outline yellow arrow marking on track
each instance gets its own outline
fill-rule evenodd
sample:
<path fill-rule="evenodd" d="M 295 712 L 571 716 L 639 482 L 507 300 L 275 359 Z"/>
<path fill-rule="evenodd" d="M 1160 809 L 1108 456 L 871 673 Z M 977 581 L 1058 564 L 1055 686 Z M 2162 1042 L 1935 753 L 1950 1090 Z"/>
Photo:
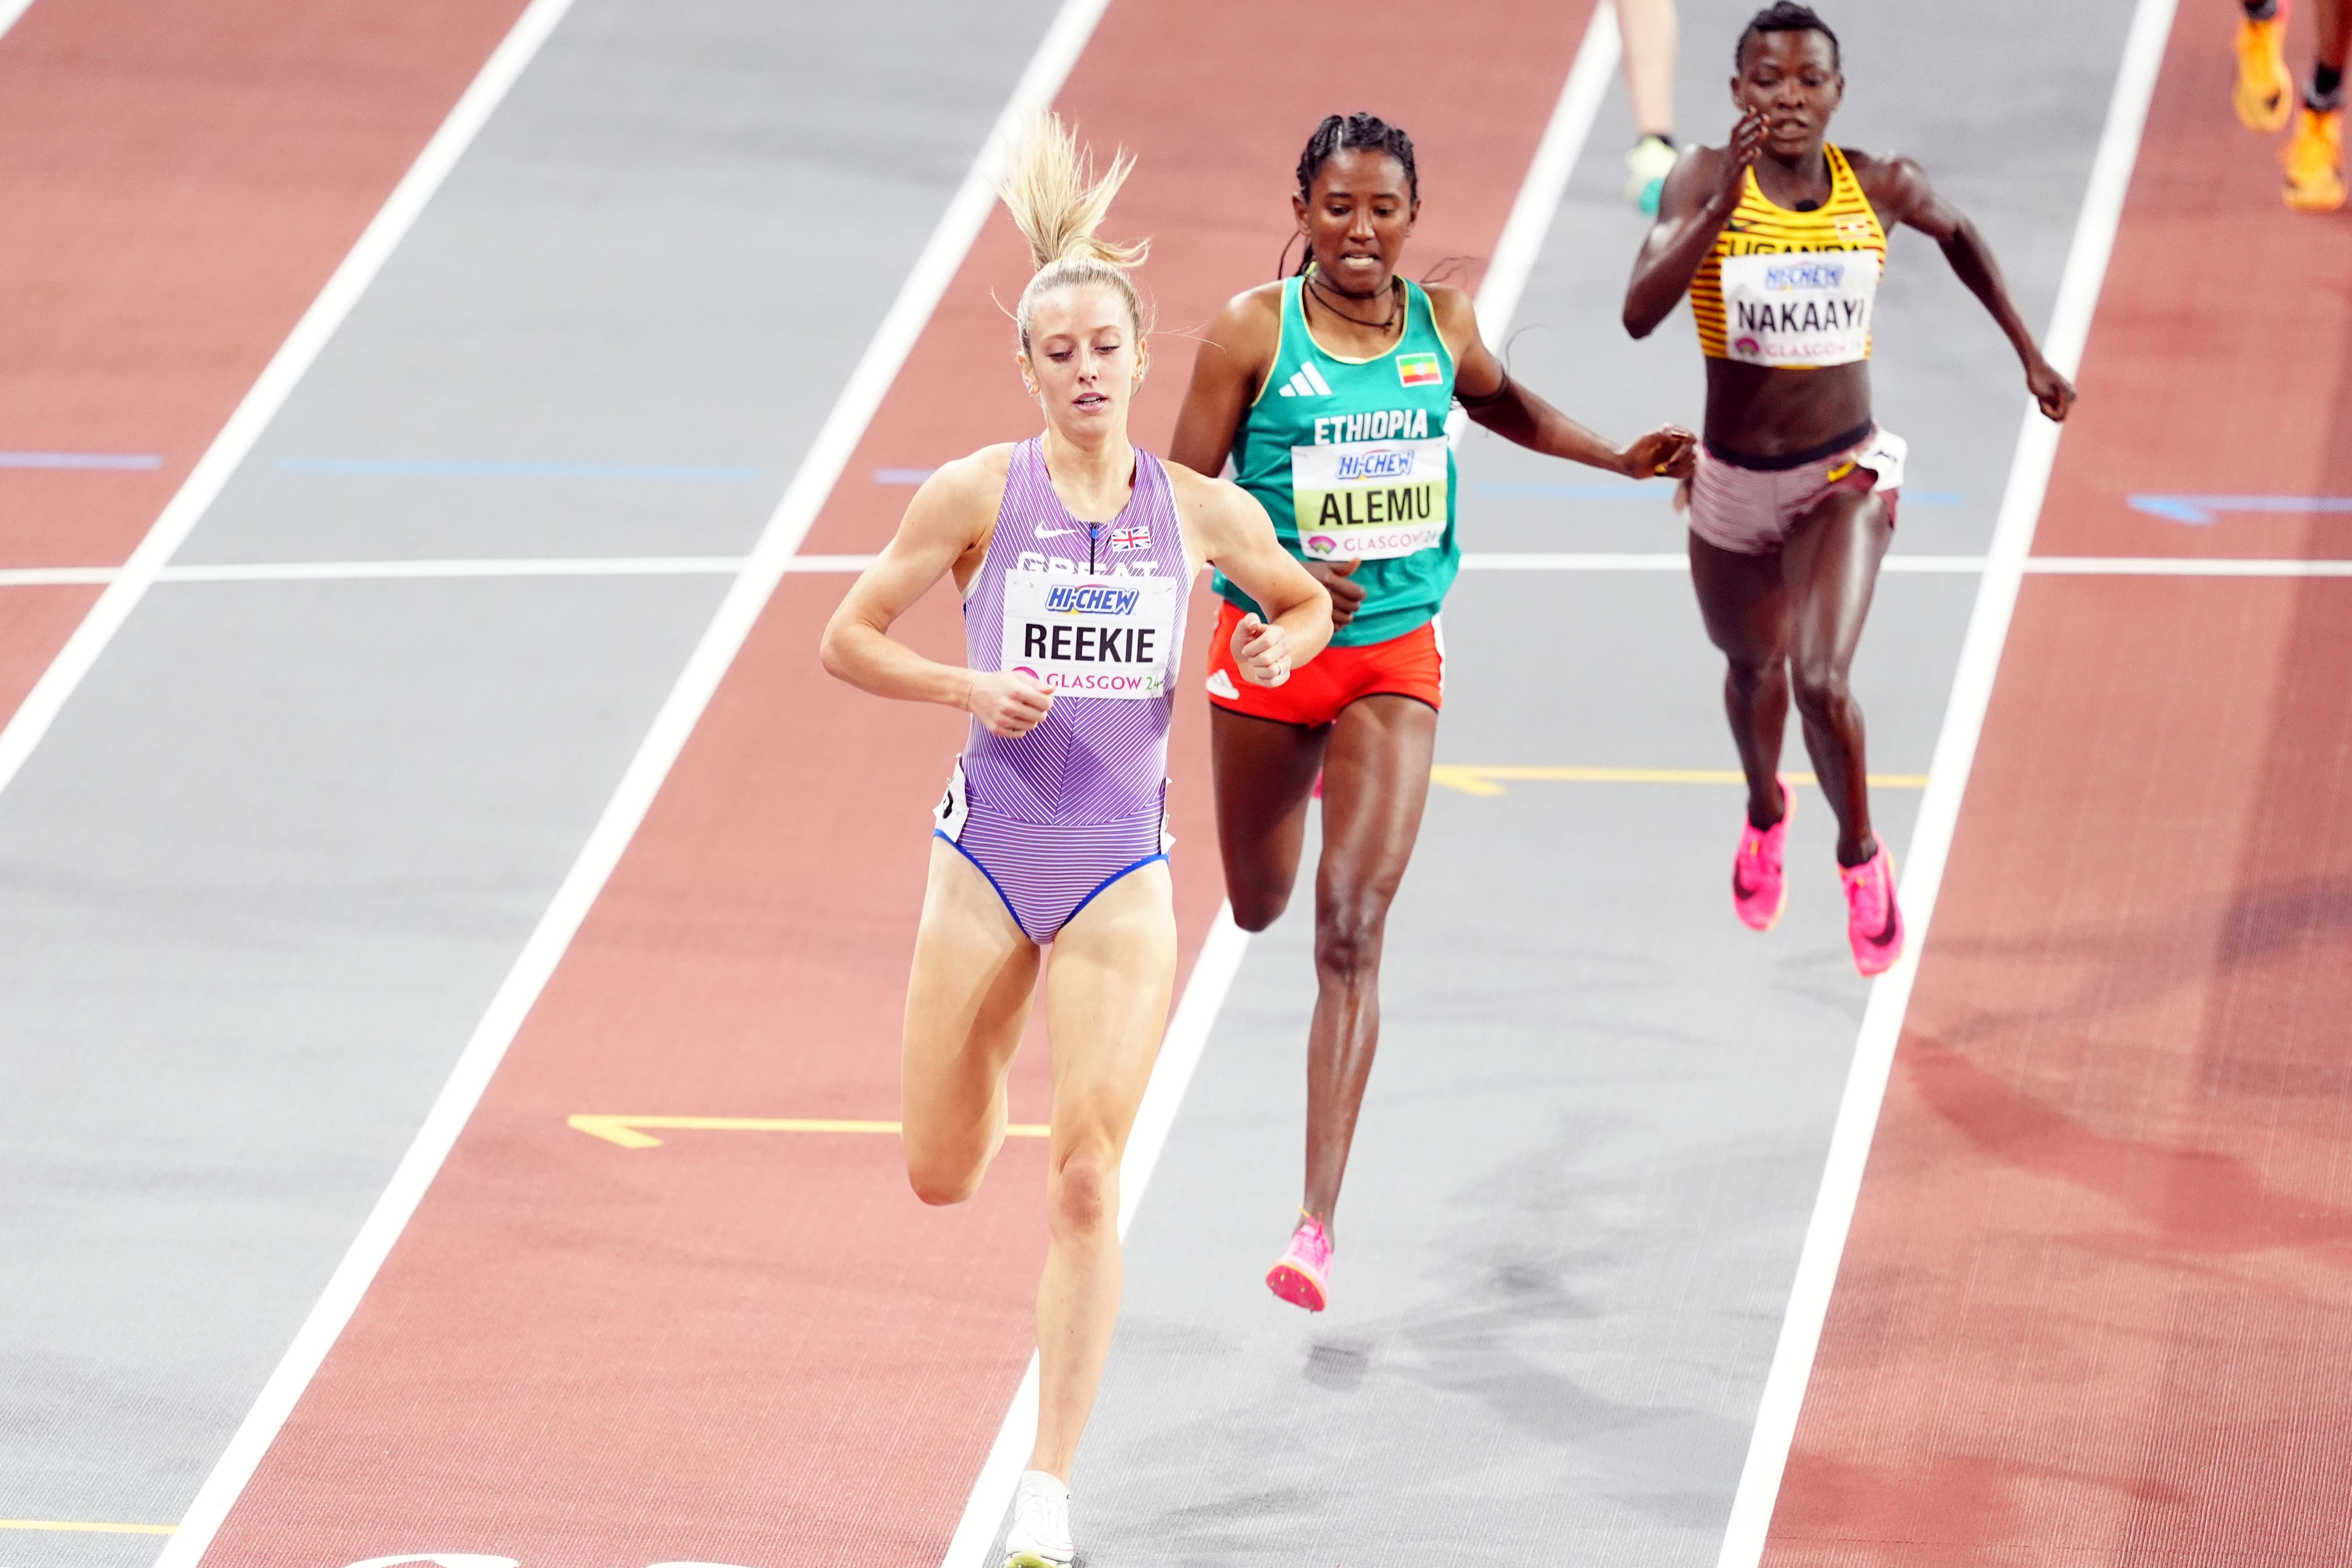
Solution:
<path fill-rule="evenodd" d="M 883 1121 L 579 1113 L 568 1117 L 568 1126 L 628 1149 L 659 1147 L 664 1141 L 639 1129 L 653 1128 L 669 1131 L 814 1133 L 899 1134 L 903 1124 L 897 1121 Z M 1049 1135 L 1049 1127 L 1043 1124 L 1012 1124 L 1005 1128 L 1007 1136 L 1041 1138 Z"/>
<path fill-rule="evenodd" d="M 1432 783 L 1474 796 L 1495 797 L 1507 794 L 1506 782 L 1563 782 L 1714 785 L 1743 784 L 1746 777 L 1737 769 L 1696 769 L 1442 764 L 1432 767 Z M 1885 789 L 1925 789 L 1928 779 L 1925 774 L 1871 774 L 1867 779 L 1872 787 Z M 1818 783 L 1812 773 L 1788 774 L 1793 783 L 1809 785 Z"/>
<path fill-rule="evenodd" d="M 175 1532 L 176 1525 L 148 1523 L 123 1523 L 23 1520 L 0 1520 L 0 1530 L 38 1531 L 155 1535 L 168 1535 Z"/>

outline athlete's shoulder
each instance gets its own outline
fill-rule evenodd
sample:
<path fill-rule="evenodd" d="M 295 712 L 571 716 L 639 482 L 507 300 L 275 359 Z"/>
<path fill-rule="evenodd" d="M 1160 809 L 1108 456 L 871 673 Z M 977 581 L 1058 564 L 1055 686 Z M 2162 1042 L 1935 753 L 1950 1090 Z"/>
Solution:
<path fill-rule="evenodd" d="M 1202 351 L 1196 362 L 1196 375 L 1213 363 L 1223 366 L 1227 373 L 1245 379 L 1270 371 L 1279 350 L 1283 321 L 1283 282 L 1276 281 L 1244 291 L 1230 299 L 1202 335 Z"/>
<path fill-rule="evenodd" d="M 1002 502 L 1013 455 L 1021 443 L 992 444 L 963 457 L 944 462 L 925 479 L 918 493 L 918 500 L 937 504 L 985 508 L 992 512 Z"/>
<path fill-rule="evenodd" d="M 1898 153 L 1873 154 L 1842 147 L 1838 148 L 1867 198 L 1884 214 L 1895 221 L 1931 193 L 1925 169 L 1913 158 Z"/>

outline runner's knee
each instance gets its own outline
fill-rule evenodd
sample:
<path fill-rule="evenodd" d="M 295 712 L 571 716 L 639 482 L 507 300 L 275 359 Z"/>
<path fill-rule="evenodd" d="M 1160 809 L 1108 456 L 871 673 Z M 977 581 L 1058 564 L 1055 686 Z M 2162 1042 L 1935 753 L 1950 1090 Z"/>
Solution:
<path fill-rule="evenodd" d="M 1316 960 L 1318 970 L 1344 980 L 1368 977 L 1378 971 L 1389 899 L 1367 896 L 1340 901 L 1318 912 L 1316 939 Z"/>
<path fill-rule="evenodd" d="M 1055 1228 L 1062 1232 L 1090 1233 L 1114 1221 L 1117 1165 L 1108 1138 L 1087 1137 L 1076 1142 L 1056 1160 L 1049 1182 L 1049 1209 Z"/>
<path fill-rule="evenodd" d="M 978 1189 L 986 1168 L 987 1159 L 936 1146 L 929 1141 L 907 1140 L 904 1149 L 909 1183 L 919 1201 L 931 1206 L 949 1206 L 961 1203 L 971 1197 Z"/>
<path fill-rule="evenodd" d="M 1234 890 L 1229 885 L 1229 897 L 1235 924 L 1244 931 L 1255 934 L 1265 931 L 1286 912 L 1290 894 L 1286 889 L 1276 892 L 1261 892 L 1254 890 Z"/>
<path fill-rule="evenodd" d="M 972 1197 L 980 1185 L 981 1172 L 965 1164 L 931 1160 L 919 1161 L 910 1155 L 908 1166 L 909 1183 L 919 1201 L 933 1207 L 959 1205 Z"/>
<path fill-rule="evenodd" d="M 1803 717 L 1822 723 L 1838 718 L 1851 706 L 1852 698 L 1847 672 L 1828 662 L 1803 661 L 1796 666 L 1792 696 Z"/>

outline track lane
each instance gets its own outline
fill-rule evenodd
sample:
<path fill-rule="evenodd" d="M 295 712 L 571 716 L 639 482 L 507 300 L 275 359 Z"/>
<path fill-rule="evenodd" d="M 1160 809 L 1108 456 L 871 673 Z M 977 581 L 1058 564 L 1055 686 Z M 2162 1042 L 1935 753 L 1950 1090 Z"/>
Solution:
<path fill-rule="evenodd" d="M 131 0 L 46 0 L 0 37 L 0 286 L 15 302 L 0 363 L 0 449 L 156 455 L 150 470 L 0 466 L 0 567 L 115 565 L 127 557 L 521 8 L 521 0 L 291 3 L 282 0 L 161 6 Z M 10 600 L 12 628 L 0 647 L 0 716 L 12 712 L 79 621 L 64 607 L 87 601 L 78 590 Z"/>
<path fill-rule="evenodd" d="M 2347 1003 L 2352 735 L 2336 677 L 2352 644 L 2352 595 L 2340 580 L 2032 577 L 2022 591 L 1766 1555 L 1771 1564 L 2095 1562 L 2332 1563 L 2352 1518 L 2341 1492 L 2352 1196 L 2340 1156 L 2352 1096 L 2339 1046 Z M 2227 107 L 2229 17 L 2185 6 L 2177 21 L 2084 368 L 2082 425 L 2062 445 L 2038 547 L 2046 552 L 2337 556 L 2325 517 L 2231 517 L 2200 529 L 2129 510 L 2136 492 L 2338 494 L 2352 478 L 2352 403 L 2340 381 L 2352 324 L 2340 283 L 2343 227 L 2280 210 L 2264 144 L 2239 131 Z M 2185 288 L 2221 267 L 2253 282 L 2244 291 Z"/>
<path fill-rule="evenodd" d="M 961 731 L 953 716 L 880 706 L 824 679 L 811 653 L 840 583 L 788 577 L 422 1208 L 223 1531 L 214 1562 L 342 1562 L 435 1540 L 549 1563 L 677 1557 L 756 1562 L 788 1548 L 911 1562 L 945 1542 L 1030 1346 L 1029 1305 L 1042 1246 L 1034 1148 L 1010 1146 L 990 1187 L 963 1213 L 928 1214 L 906 1193 L 890 1139 L 677 1138 L 657 1150 L 623 1151 L 564 1125 L 579 1111 L 876 1117 L 895 1108 L 898 1010 L 927 843 L 922 818 Z M 1161 308 L 1161 358 L 1138 427 L 1148 444 L 1164 439 L 1187 369 L 1172 328 L 1203 321 L 1226 293 L 1269 270 L 1286 223 L 1285 172 L 1328 103 L 1291 64 L 1320 46 L 1317 22 L 1228 4 L 1183 11 L 1120 3 L 1105 18 L 1060 105 L 1098 145 L 1123 141 L 1144 160 L 1116 226 L 1163 236 L 1148 281 Z M 1474 16 L 1351 88 L 1416 131 L 1448 193 L 1425 214 L 1422 256 L 1483 253 L 1498 231 L 1584 26 L 1583 8 Z M 907 494 L 871 485 L 874 467 L 916 466 L 1035 425 L 1011 377 L 1002 299 L 1027 273 L 1001 218 L 976 247 L 805 548 L 815 554 L 875 549 Z M 1215 902 L 1198 703 L 1180 706 L 1176 804 L 1180 904 L 1188 964 Z M 1246 25 L 1265 46 L 1219 65 L 1234 111 L 1202 120 L 1202 40 Z M 952 608 L 936 594 L 908 622 L 918 643 L 955 657 Z M 1044 1061 L 1032 1052 L 1016 1076 L 1015 1116 L 1041 1113 Z M 1401 5 L 1384 26 L 1424 29 L 1425 17 Z"/>

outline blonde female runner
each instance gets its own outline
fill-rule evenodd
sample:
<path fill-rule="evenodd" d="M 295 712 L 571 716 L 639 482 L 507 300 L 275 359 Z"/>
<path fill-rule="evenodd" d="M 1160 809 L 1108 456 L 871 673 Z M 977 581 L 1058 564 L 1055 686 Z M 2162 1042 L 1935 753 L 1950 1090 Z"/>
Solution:
<path fill-rule="evenodd" d="M 903 1053 L 903 1135 L 910 1181 L 924 1202 L 950 1205 L 971 1197 L 1005 1134 L 1008 1069 L 1024 1030 L 1047 944 L 1055 949 L 1045 988 L 1053 1074 L 1048 1190 L 1050 1244 L 1037 1305 L 1042 1398 L 1037 1442 L 1016 1497 L 1006 1568 L 1061 1568 L 1074 1560 L 1067 1481 L 1107 1357 L 1120 1292 L 1118 1167 L 1164 1028 L 1177 951 L 1164 825 L 1166 742 L 1189 584 L 1211 560 L 1265 608 L 1233 630 L 1229 653 L 1246 682 L 1278 686 L 1330 636 L 1328 595 L 1278 544 L 1265 513 L 1244 490 L 1136 450 L 1127 434 L 1129 400 L 1148 367 L 1141 306 L 1128 273 L 1145 250 L 1105 244 L 1094 233 L 1132 163 L 1120 158 L 1099 182 L 1057 120 L 1031 134 L 1003 193 L 1038 268 L 1017 304 L 1019 370 L 1045 415 L 1043 434 L 947 464 L 922 486 L 891 543 L 854 586 L 826 628 L 822 654 L 830 673 L 879 696 L 946 704 L 971 714 L 968 740 L 940 805 L 909 988 Z M 967 665 L 937 664 L 890 638 L 889 628 L 932 584 L 951 572 L 965 602 Z"/>

